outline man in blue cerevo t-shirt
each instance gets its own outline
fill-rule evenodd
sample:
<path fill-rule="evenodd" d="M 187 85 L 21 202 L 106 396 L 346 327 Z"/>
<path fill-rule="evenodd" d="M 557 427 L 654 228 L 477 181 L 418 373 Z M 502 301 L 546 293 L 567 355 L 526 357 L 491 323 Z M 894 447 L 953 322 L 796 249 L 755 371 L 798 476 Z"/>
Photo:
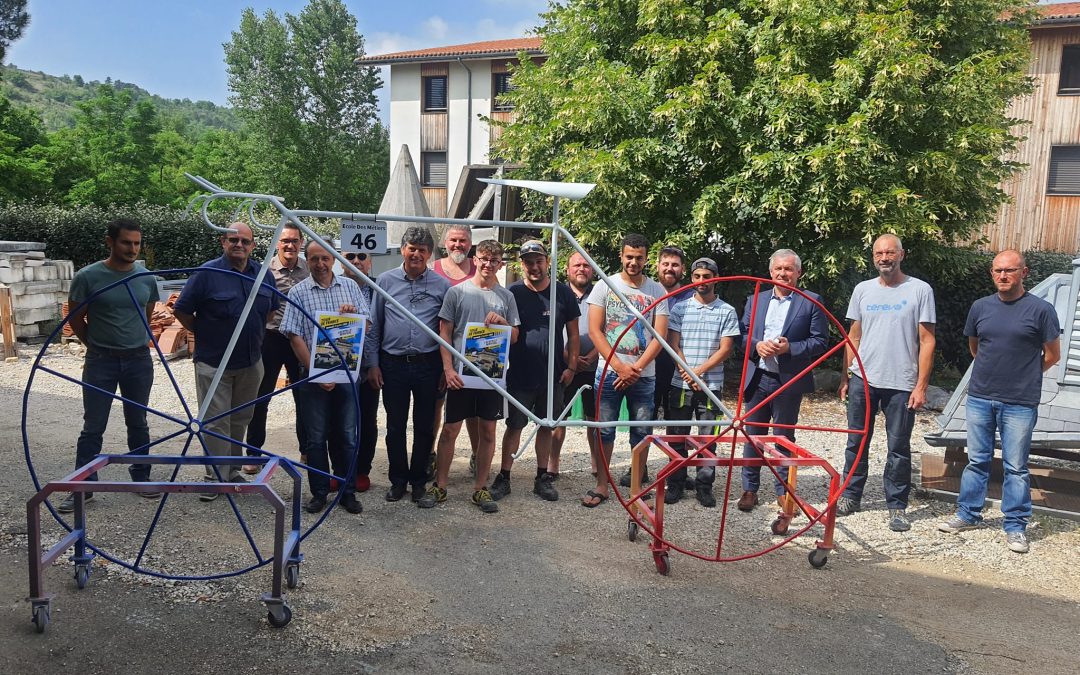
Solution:
<path fill-rule="evenodd" d="M 154 380 L 154 369 L 148 345 L 147 321 L 158 298 L 157 282 L 148 274 L 99 294 L 84 307 L 77 307 L 99 290 L 135 274 L 148 271 L 137 261 L 141 248 L 142 236 L 140 224 L 130 219 L 118 219 L 108 223 L 105 242 L 110 254 L 107 259 L 93 263 L 79 270 L 71 284 L 68 301 L 74 310 L 68 320 L 76 336 L 87 348 L 82 377 L 87 386 L 83 388 L 83 425 L 76 447 L 76 467 L 83 466 L 100 453 L 113 402 L 112 395 L 118 390 L 125 401 L 123 408 L 129 451 L 142 450 L 150 441 L 145 409 Z M 150 464 L 136 464 L 128 467 L 133 481 L 146 483 L 150 475 Z M 60 513 L 74 512 L 74 495 L 69 495 L 58 507 Z M 152 500 L 161 497 L 159 492 L 148 490 L 137 493 Z M 83 500 L 93 499 L 93 493 L 86 492 Z"/>
<path fill-rule="evenodd" d="M 974 359 L 965 410 L 968 433 L 968 463 L 962 474 L 956 514 L 939 525 L 939 531 L 954 533 L 977 527 L 981 521 L 994 449 L 995 431 L 1000 433 L 1004 471 L 1001 506 L 1007 542 L 1010 551 L 1025 553 L 1029 550 L 1025 529 L 1031 514 L 1028 462 L 1032 433 L 1037 421 L 1044 372 L 1057 363 L 1060 357 L 1060 327 L 1056 311 L 1051 304 L 1024 291 L 1023 280 L 1029 274 L 1023 256 L 1015 250 L 1004 250 L 995 257 L 990 271 L 998 293 L 976 300 L 969 312 L 964 330 Z"/>

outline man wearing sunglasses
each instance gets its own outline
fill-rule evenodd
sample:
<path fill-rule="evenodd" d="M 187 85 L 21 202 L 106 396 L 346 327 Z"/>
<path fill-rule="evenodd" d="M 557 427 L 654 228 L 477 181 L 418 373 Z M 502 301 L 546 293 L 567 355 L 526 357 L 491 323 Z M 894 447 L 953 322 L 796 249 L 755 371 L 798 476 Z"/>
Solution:
<path fill-rule="evenodd" d="M 194 360 L 197 398 L 200 408 L 207 396 L 215 374 L 225 356 L 228 344 L 241 315 L 259 267 L 249 259 L 254 246 L 252 230 L 245 223 L 235 222 L 229 226 L 232 231 L 221 236 L 223 256 L 207 263 L 187 281 L 174 307 L 175 316 L 196 338 Z M 264 278 L 222 376 L 206 410 L 204 419 L 210 420 L 255 399 L 263 377 L 262 346 L 268 317 L 280 307 L 273 275 L 267 274 Z M 244 454 L 240 444 L 253 414 L 253 407 L 245 407 L 228 416 L 203 424 L 205 429 L 236 442 L 208 434 L 202 436 L 208 454 L 240 457 Z M 241 463 L 217 466 L 207 465 L 205 480 L 212 481 L 245 482 L 240 473 Z M 219 493 L 205 493 L 200 498 L 204 501 L 213 501 Z M 213 273 L 208 270 L 226 270 Z"/>
<path fill-rule="evenodd" d="M 259 398 L 275 391 L 281 368 L 285 368 L 289 381 L 294 382 L 299 379 L 299 364 L 287 338 L 278 331 L 284 310 L 284 302 L 266 321 L 262 350 L 263 377 L 258 390 Z M 285 295 L 296 284 L 309 276 L 307 264 L 299 255 L 303 245 L 303 234 L 291 223 L 287 223 L 283 228 L 277 244 L 277 253 L 270 263 L 270 272 L 273 276 L 278 290 Z M 251 421 L 247 431 L 247 445 L 263 449 L 266 438 L 266 424 L 269 399 L 255 405 Z M 295 409 L 294 423 L 299 449 L 303 450 L 304 440 L 297 389 L 291 391 Z M 262 468 L 259 464 L 244 465 L 244 473 L 255 474 Z M 259 454 L 249 447 L 246 454 L 253 456 Z"/>

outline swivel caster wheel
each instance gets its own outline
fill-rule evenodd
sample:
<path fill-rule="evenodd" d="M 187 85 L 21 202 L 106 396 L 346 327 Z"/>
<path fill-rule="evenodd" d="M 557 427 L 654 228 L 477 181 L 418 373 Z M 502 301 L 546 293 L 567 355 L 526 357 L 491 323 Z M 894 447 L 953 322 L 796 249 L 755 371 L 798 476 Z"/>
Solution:
<path fill-rule="evenodd" d="M 289 589 L 293 589 L 297 587 L 299 579 L 299 564 L 290 564 L 286 566 L 285 572 L 286 584 Z"/>
<path fill-rule="evenodd" d="M 88 565 L 84 564 L 77 564 L 75 571 L 75 578 L 78 590 L 84 589 L 90 577 L 90 569 Z"/>
<path fill-rule="evenodd" d="M 635 542 L 637 538 L 639 530 L 639 526 L 637 522 L 632 519 L 628 521 L 627 532 L 628 540 L 631 542 Z"/>
<path fill-rule="evenodd" d="M 48 605 L 38 605 L 33 608 L 33 614 L 32 619 L 37 633 L 44 633 L 46 627 L 50 622 L 50 609 Z"/>
<path fill-rule="evenodd" d="M 268 612 L 267 619 L 271 626 L 278 628 L 282 628 L 286 626 L 290 623 L 292 616 L 291 608 L 287 605 L 283 604 L 276 608 L 271 608 Z"/>
<path fill-rule="evenodd" d="M 668 576 L 670 573 L 670 566 L 669 555 L 666 551 L 664 552 L 654 554 L 654 560 L 656 567 L 658 573 L 664 576 Z"/>
<path fill-rule="evenodd" d="M 818 569 L 824 567 L 827 562 L 828 554 L 828 549 L 816 548 L 809 552 L 808 561 L 813 568 Z"/>
<path fill-rule="evenodd" d="M 790 521 L 791 520 L 783 516 L 778 516 L 770 525 L 771 532 L 775 535 L 783 535 L 787 533 L 789 528 Z"/>

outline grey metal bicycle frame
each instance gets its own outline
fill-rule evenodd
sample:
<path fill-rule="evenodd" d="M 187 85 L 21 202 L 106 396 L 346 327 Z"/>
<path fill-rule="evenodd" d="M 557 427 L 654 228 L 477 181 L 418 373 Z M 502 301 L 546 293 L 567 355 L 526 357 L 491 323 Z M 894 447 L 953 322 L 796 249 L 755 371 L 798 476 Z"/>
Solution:
<path fill-rule="evenodd" d="M 477 376 L 535 424 L 542 428 L 569 427 L 601 428 L 635 426 L 655 426 L 655 420 L 626 420 L 598 421 L 553 419 L 553 395 L 556 330 L 562 330 L 550 321 L 548 343 L 546 416 L 540 418 L 480 369 L 469 361 L 452 345 L 443 340 L 440 334 L 416 318 L 398 301 L 357 268 L 301 219 L 305 217 L 408 222 L 422 224 L 458 224 L 473 227 L 507 227 L 550 231 L 550 257 L 557 262 L 559 236 L 563 236 L 573 249 L 584 258 L 610 290 L 701 390 L 729 419 L 734 416 L 715 394 L 636 307 L 612 283 L 611 279 L 582 247 L 573 235 L 559 224 L 560 198 L 583 198 L 593 186 L 586 184 L 559 183 L 498 179 L 481 179 L 488 183 L 536 190 L 553 197 L 553 218 L 551 223 L 539 222 L 442 218 L 433 217 L 288 209 L 276 195 L 226 191 L 202 177 L 184 174 L 209 193 L 192 199 L 189 209 L 201 203 L 200 213 L 205 224 L 216 232 L 231 233 L 233 229 L 220 227 L 210 221 L 208 207 L 212 201 L 223 199 L 241 200 L 241 204 L 234 212 L 234 218 L 246 204 L 251 223 L 258 228 L 274 232 L 266 255 L 232 336 L 199 412 L 200 421 L 217 388 L 274 255 L 280 234 L 286 224 L 290 223 L 329 252 L 340 264 L 366 283 L 387 302 L 455 357 L 473 374 Z M 276 226 L 258 221 L 254 208 L 260 204 L 270 206 L 281 215 Z M 556 308 L 556 273 L 550 272 L 549 307 Z M 567 192 L 581 197 L 560 196 L 559 186 L 570 188 Z"/>

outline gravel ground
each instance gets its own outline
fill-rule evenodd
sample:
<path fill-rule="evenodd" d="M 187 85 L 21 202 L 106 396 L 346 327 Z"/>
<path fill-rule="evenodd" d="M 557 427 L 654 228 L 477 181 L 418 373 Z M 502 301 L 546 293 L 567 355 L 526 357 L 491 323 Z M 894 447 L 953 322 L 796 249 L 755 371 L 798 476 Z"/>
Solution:
<path fill-rule="evenodd" d="M 914 528 L 904 535 L 888 531 L 880 480 L 884 434 L 874 442 L 864 511 L 837 521 L 836 548 L 824 570 L 811 570 L 805 558 L 821 526 L 773 553 L 737 563 L 715 564 L 672 553 L 672 576 L 656 575 L 644 532 L 634 544 L 626 540 L 626 515 L 616 502 L 585 511 L 577 500 L 591 485 L 587 447 L 580 431 L 568 434 L 557 503 L 542 502 L 530 493 L 536 463 L 527 455 L 514 467 L 514 490 L 494 516 L 481 515 L 468 501 L 467 451 L 455 462 L 447 505 L 423 512 L 408 502 L 385 503 L 386 463 L 381 443 L 360 517 L 337 510 L 305 543 L 301 586 L 287 595 L 295 620 L 281 633 L 267 626 L 257 599 L 269 586 L 269 569 L 223 580 L 178 582 L 137 575 L 99 558 L 90 587 L 76 597 L 65 557 L 49 573 L 46 584 L 58 595 L 48 635 L 33 636 L 25 596 L 25 501 L 34 492 L 24 467 L 18 410 L 33 360 L 25 349 L 21 361 L 0 366 L 0 442 L 11 469 L 0 476 L 0 557 L 6 630 L 0 644 L 24 673 L 90 663 L 89 672 L 143 672 L 164 662 L 243 671 L 269 658 L 284 668 L 324 665 L 356 672 L 410 672 L 431 666 L 452 672 L 478 672 L 509 665 L 522 672 L 713 672 L 717 670 L 821 672 L 863 672 L 889 662 L 894 670 L 952 672 L 1072 672 L 1080 653 L 1075 637 L 1080 601 L 1076 571 L 1080 530 L 1075 522 L 1036 517 L 1030 531 L 1033 552 L 1023 557 L 1005 549 L 1000 514 L 991 513 L 986 528 L 951 537 L 935 530 L 952 506 L 916 496 L 910 508 Z M 247 567 L 254 557 L 226 499 L 205 505 L 189 494 L 171 497 L 142 564 L 167 573 L 210 574 Z M 33 467 L 43 482 L 69 473 L 81 418 L 80 387 L 40 370 L 30 390 L 28 434 Z M 109 551 L 130 558 L 141 545 L 157 504 L 131 495 L 106 494 L 88 505 L 91 536 Z M 723 509 L 703 509 L 691 498 L 667 508 L 666 535 L 679 547 L 712 556 Z M 750 555 L 780 542 L 767 531 L 776 509 L 765 505 L 746 515 L 734 509 L 740 488 L 734 475 L 728 507 L 723 556 Z M 283 395 L 273 401 L 268 445 L 295 458 L 291 402 Z M 269 551 L 271 511 L 255 499 L 237 499 L 257 546 Z M 843 406 L 831 396 L 819 395 L 804 403 L 803 423 L 843 426 Z M 841 468 L 844 437 L 830 432 L 800 432 L 800 444 Z M 183 418 L 181 400 L 159 365 L 151 407 Z M 800 495 L 820 505 L 828 488 L 824 471 L 805 470 L 799 475 Z M 43 364 L 77 379 L 82 359 L 55 348 Z M 192 363 L 184 359 L 171 365 L 185 399 L 194 406 Z M 920 437 L 935 426 L 932 414 L 919 414 L 914 441 L 916 454 L 927 450 Z M 123 426 L 117 405 L 105 447 L 123 448 Z M 174 421 L 152 417 L 153 438 L 179 430 Z M 183 440 L 164 442 L 158 452 L 180 453 Z M 46 542 L 61 531 L 45 516 Z M 722 499 L 727 472 L 717 471 L 717 495 Z M 197 481 L 201 468 L 190 467 L 180 477 Z M 290 484 L 276 476 L 274 487 L 287 496 Z M 624 451 L 612 472 L 621 474 L 627 459 Z M 167 478 L 168 468 L 156 467 L 154 477 Z M 1017 623 L 1040 631 L 1016 631 Z M 107 477 L 125 478 L 122 468 Z"/>

